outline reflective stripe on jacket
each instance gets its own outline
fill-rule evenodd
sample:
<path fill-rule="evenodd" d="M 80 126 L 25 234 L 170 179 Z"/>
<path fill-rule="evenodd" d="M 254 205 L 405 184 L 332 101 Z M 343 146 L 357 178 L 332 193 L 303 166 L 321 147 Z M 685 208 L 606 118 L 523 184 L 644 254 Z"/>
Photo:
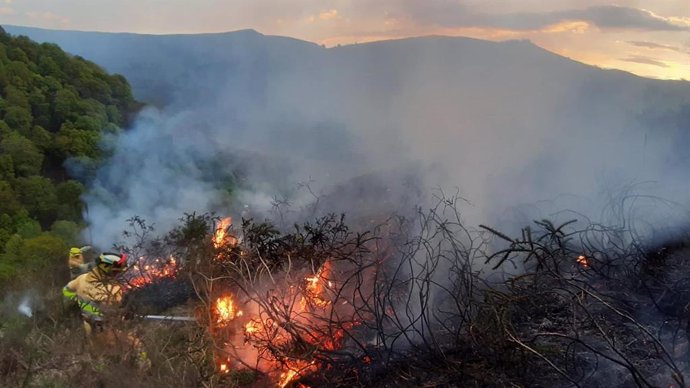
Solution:
<path fill-rule="evenodd" d="M 104 275 L 97 267 L 90 271 L 77 277 L 66 285 L 63 289 L 63 296 L 68 299 L 77 302 L 84 316 L 90 319 L 101 320 L 103 315 L 102 310 L 102 306 L 110 304 L 118 304 L 121 300 L 121 289 L 119 285 L 110 278 Z"/>

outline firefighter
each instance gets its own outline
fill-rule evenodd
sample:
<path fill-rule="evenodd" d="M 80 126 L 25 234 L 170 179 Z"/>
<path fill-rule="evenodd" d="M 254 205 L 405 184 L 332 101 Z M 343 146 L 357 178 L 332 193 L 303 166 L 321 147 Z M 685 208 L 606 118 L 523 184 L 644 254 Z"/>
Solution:
<path fill-rule="evenodd" d="M 103 307 L 112 306 L 120 303 L 122 299 L 122 293 L 121 288 L 115 278 L 116 274 L 126 269 L 127 256 L 114 253 L 103 253 L 96 260 L 91 270 L 78 276 L 67 284 L 63 289 L 63 296 L 70 300 L 76 301 L 80 308 L 84 322 L 84 326 L 87 336 L 91 334 L 93 326 L 100 326 L 103 321 Z"/>
<path fill-rule="evenodd" d="M 70 271 L 70 279 L 72 280 L 80 275 L 85 273 L 89 271 L 96 265 L 92 262 L 86 262 L 84 258 L 84 253 L 92 250 L 91 246 L 85 246 L 80 248 L 74 247 L 70 248 L 68 259 L 68 264 Z"/>
<path fill-rule="evenodd" d="M 102 329 L 105 322 L 104 311 L 110 306 L 118 305 L 122 300 L 122 289 L 115 276 L 127 268 L 127 254 L 103 253 L 95 261 L 95 265 L 90 271 L 80 275 L 68 283 L 63 289 L 63 295 L 66 299 L 77 302 L 81 310 L 86 335 L 89 341 L 94 328 Z M 151 363 L 146 353 L 142 348 L 142 344 L 136 337 L 113 327 L 113 331 L 123 335 L 135 350 L 137 355 L 137 363 L 140 369 L 150 369 Z M 109 342 L 114 342 L 112 337 Z"/>

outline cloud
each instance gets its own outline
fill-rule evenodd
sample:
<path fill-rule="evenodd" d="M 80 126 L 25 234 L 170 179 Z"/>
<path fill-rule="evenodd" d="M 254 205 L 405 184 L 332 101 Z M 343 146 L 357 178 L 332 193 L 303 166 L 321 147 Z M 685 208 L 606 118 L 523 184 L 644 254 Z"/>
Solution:
<path fill-rule="evenodd" d="M 69 24 L 69 19 L 65 17 L 61 16 L 49 11 L 41 12 L 35 12 L 31 11 L 26 13 L 26 16 L 30 18 L 30 19 L 39 20 L 50 22 L 56 22 L 62 25 L 66 25 Z"/>
<path fill-rule="evenodd" d="M 317 17 L 317 15 L 310 15 L 307 19 L 308 23 L 313 23 L 317 21 L 317 20 L 324 21 L 328 21 L 342 18 L 339 14 L 337 9 L 331 9 L 326 11 L 320 12 Z"/>
<path fill-rule="evenodd" d="M 14 9 L 10 7 L 0 7 L 0 16 L 7 15 L 12 15 L 16 13 Z"/>
<path fill-rule="evenodd" d="M 650 49 L 657 49 L 674 51 L 683 53 L 687 53 L 688 51 L 676 46 L 669 45 L 646 41 L 628 41 L 627 43 L 637 47 L 642 47 Z"/>
<path fill-rule="evenodd" d="M 319 19 L 324 20 L 330 20 L 338 17 L 338 12 L 336 9 L 332 9 L 327 11 L 319 13 Z"/>
<path fill-rule="evenodd" d="M 623 61 L 643 64 L 661 67 L 663 68 L 667 68 L 670 66 L 664 62 L 651 58 L 643 56 L 629 56 L 625 58 L 620 58 L 619 60 Z"/>
<path fill-rule="evenodd" d="M 555 13 L 555 15 L 559 15 L 564 18 L 574 17 L 589 21 L 601 28 L 614 29 L 630 29 L 655 31 L 674 31 L 689 30 L 690 26 L 684 22 L 680 22 L 680 18 L 666 18 L 655 14 L 647 10 L 635 8 L 618 6 L 598 6 L 589 8 L 582 10 L 575 10 Z"/>
<path fill-rule="evenodd" d="M 587 31 L 590 26 L 588 22 L 582 21 L 565 21 L 546 27 L 541 31 L 551 33 L 570 32 L 577 33 L 583 33 Z"/>
<path fill-rule="evenodd" d="M 598 27 L 602 29 L 623 29 L 653 31 L 677 31 L 690 30 L 690 22 L 687 18 L 673 17 L 663 17 L 644 9 L 620 6 L 594 6 L 581 9 L 573 9 L 561 11 L 543 12 L 520 12 L 503 14 L 485 13 L 477 13 L 470 8 L 455 1 L 443 0 L 431 0 L 423 3 L 418 2 L 406 1 L 401 10 L 405 16 L 418 23 L 450 27 L 480 27 L 503 28 L 517 30 L 539 30 L 569 22 L 584 22 Z"/>

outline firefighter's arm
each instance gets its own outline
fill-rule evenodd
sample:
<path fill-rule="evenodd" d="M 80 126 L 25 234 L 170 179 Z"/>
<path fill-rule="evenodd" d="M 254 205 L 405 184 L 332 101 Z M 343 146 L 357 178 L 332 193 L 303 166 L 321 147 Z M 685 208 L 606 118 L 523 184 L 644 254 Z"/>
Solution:
<path fill-rule="evenodd" d="M 62 292 L 64 298 L 68 300 L 76 301 L 77 299 L 77 295 L 75 290 L 71 288 L 70 288 L 68 284 L 67 286 L 63 287 Z"/>
<path fill-rule="evenodd" d="M 97 320 L 101 320 L 103 315 L 101 311 L 95 304 L 90 301 L 78 296 L 77 291 L 78 283 L 77 278 L 69 283 L 63 288 L 62 292 L 64 297 L 69 300 L 77 302 L 78 305 L 83 315 L 87 318 Z"/>

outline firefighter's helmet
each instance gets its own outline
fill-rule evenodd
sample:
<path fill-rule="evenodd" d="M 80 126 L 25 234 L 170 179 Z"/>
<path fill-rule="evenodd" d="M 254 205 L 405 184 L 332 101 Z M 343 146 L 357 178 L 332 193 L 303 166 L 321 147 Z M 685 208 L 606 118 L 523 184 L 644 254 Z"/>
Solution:
<path fill-rule="evenodd" d="M 101 254 L 96 260 L 96 265 L 107 273 L 114 272 L 121 272 L 126 269 L 127 261 L 127 255 L 125 254 L 110 253 L 106 252 Z"/>

